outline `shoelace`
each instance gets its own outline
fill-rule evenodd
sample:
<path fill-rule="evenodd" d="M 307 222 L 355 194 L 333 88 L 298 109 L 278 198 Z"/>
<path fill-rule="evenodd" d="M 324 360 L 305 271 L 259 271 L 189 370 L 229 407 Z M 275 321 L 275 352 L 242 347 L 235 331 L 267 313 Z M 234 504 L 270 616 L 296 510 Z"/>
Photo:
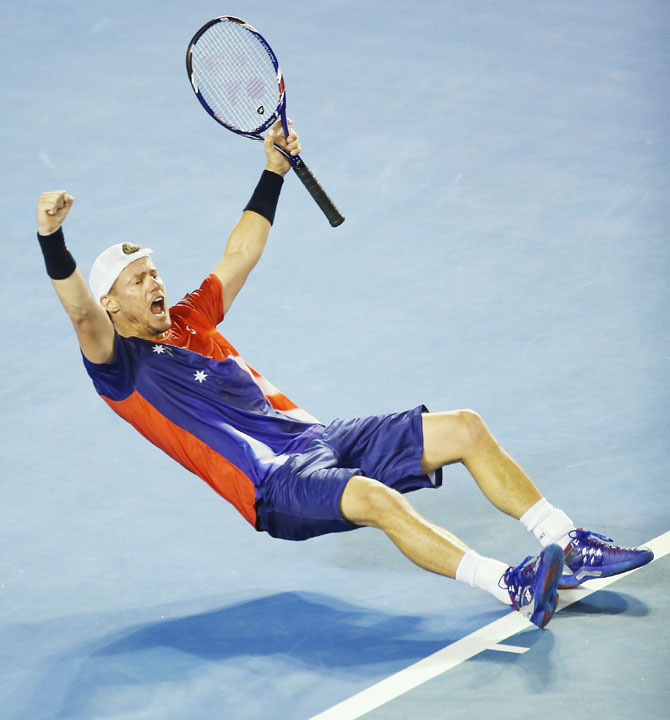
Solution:
<path fill-rule="evenodd" d="M 511 566 L 508 568 L 500 579 L 498 584 L 501 589 L 506 589 L 509 591 L 515 592 L 521 581 L 521 577 L 529 571 L 530 569 L 529 561 L 533 559 L 533 556 L 528 556 L 517 566 Z M 500 584 L 504 581 L 505 585 Z"/>
<path fill-rule="evenodd" d="M 604 543 L 613 543 L 612 539 L 600 534 L 590 531 L 586 531 L 581 529 L 577 529 L 570 532 L 569 535 L 573 540 L 575 540 L 578 547 L 583 542 L 590 545 L 592 549 L 594 547 L 606 552 L 612 552 L 616 553 L 623 548 L 616 546 L 609 546 Z"/>

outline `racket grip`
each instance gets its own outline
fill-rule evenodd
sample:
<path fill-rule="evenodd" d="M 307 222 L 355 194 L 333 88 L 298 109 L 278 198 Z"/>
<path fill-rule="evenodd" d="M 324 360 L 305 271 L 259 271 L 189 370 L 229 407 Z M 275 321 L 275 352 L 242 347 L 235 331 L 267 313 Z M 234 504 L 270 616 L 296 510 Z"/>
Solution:
<path fill-rule="evenodd" d="M 332 227 L 336 227 L 342 224 L 345 219 L 335 206 L 323 188 L 302 159 L 298 159 L 298 161 L 293 165 L 293 169 L 306 188 L 325 215 Z"/>

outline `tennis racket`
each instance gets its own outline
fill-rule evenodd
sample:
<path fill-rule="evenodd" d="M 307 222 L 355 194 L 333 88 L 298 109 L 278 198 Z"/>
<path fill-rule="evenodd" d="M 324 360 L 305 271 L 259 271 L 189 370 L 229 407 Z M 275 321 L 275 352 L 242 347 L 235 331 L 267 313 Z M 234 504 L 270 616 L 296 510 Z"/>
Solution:
<path fill-rule="evenodd" d="M 187 71 L 193 90 L 205 110 L 219 123 L 236 134 L 263 142 L 261 134 L 280 118 L 286 138 L 289 134 L 286 116 L 286 96 L 283 76 L 277 58 L 267 42 L 258 31 L 241 19 L 230 16 L 221 16 L 210 21 L 197 31 L 189 44 L 186 56 Z M 334 228 L 345 220 L 300 156 L 291 156 L 275 145 L 290 162 L 293 169 Z"/>

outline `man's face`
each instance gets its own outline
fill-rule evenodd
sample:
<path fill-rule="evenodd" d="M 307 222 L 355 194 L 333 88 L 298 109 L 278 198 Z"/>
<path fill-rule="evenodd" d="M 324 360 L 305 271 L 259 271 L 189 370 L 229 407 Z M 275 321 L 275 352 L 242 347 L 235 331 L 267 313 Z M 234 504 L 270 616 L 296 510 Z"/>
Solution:
<path fill-rule="evenodd" d="M 109 295 L 110 301 L 109 310 L 112 314 L 116 323 L 121 325 L 125 329 L 131 329 L 135 335 L 152 337 L 162 334 L 170 328 L 171 322 L 164 285 L 156 268 L 150 258 L 144 257 L 133 262 L 120 273 Z"/>

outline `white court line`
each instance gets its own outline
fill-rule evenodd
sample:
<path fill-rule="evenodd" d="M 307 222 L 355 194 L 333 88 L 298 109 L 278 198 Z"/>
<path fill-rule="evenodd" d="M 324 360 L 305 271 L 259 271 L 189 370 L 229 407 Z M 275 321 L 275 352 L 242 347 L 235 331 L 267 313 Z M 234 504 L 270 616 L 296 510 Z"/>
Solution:
<path fill-rule="evenodd" d="M 517 652 L 528 649 L 499 645 L 500 642 L 532 626 L 520 613 L 513 611 L 506 615 L 399 672 L 392 675 L 334 706 L 314 716 L 309 720 L 355 720 L 363 715 L 400 696 L 486 650 Z M 561 591 L 557 612 L 579 601 L 640 569 L 602 579 L 593 579 L 574 589 Z M 655 561 L 670 553 L 670 530 L 644 544 L 654 551 Z"/>
<path fill-rule="evenodd" d="M 515 646 L 506 644 L 497 644 L 487 648 L 488 650 L 521 654 L 526 652 L 530 649 L 526 647 Z"/>

